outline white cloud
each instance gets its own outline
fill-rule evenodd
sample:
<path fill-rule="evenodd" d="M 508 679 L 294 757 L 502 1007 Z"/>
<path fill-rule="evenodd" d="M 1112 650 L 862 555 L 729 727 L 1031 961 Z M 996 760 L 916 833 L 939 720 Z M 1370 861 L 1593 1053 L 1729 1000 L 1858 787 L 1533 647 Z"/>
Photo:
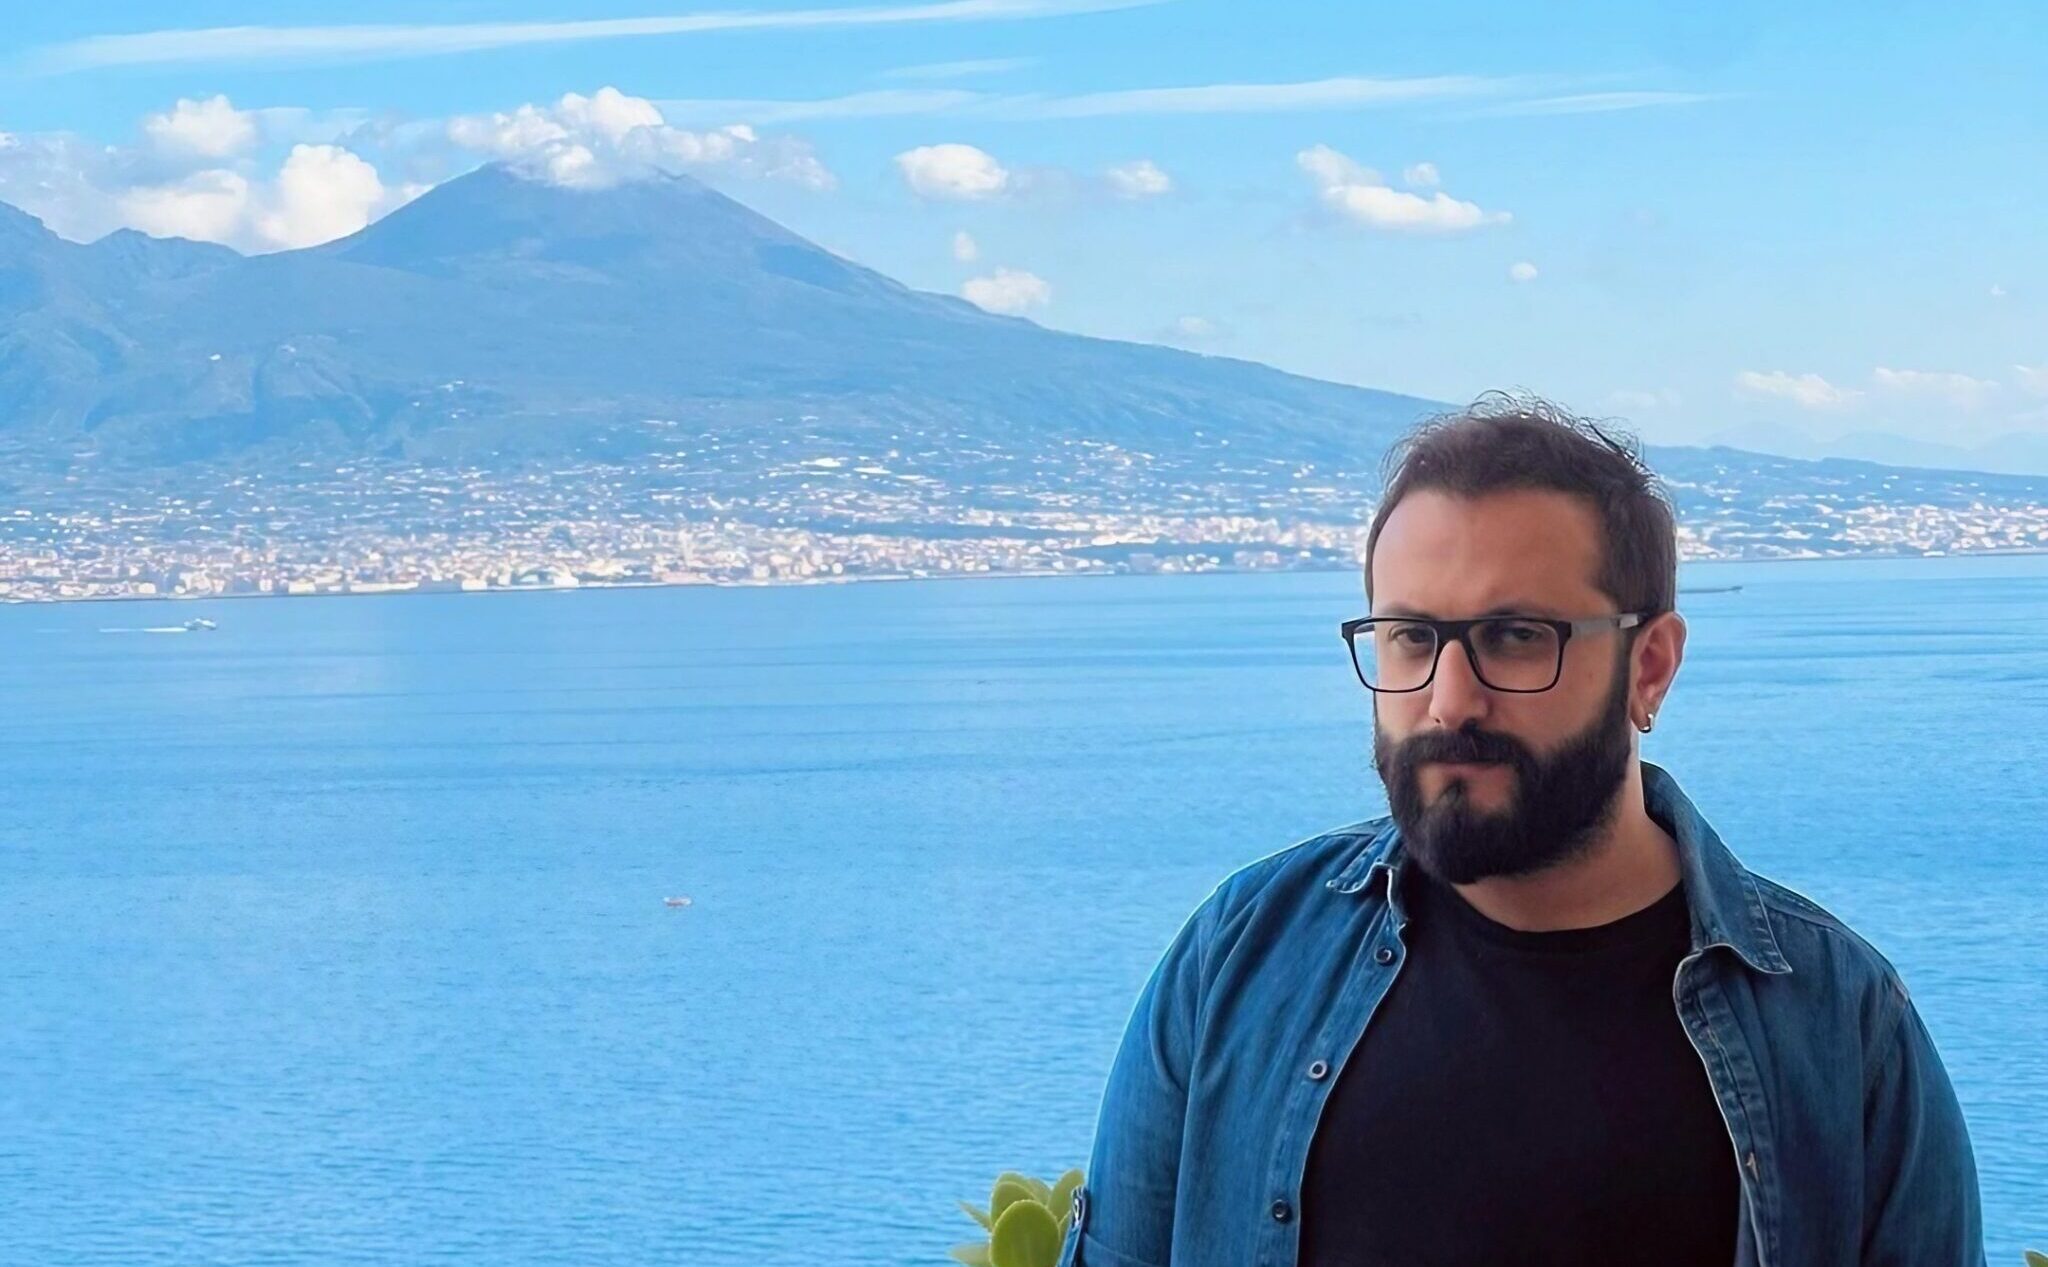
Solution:
<path fill-rule="evenodd" d="M 979 248 L 974 238 L 963 229 L 955 233 L 952 239 L 951 248 L 953 258 L 959 262 L 966 263 L 975 261 L 979 256 Z"/>
<path fill-rule="evenodd" d="M 999 58 L 975 59 L 913 65 L 894 68 L 881 73 L 882 78 L 913 80 L 941 80 L 1010 72 L 1036 65 L 1039 59 L 1032 57 Z"/>
<path fill-rule="evenodd" d="M 1410 186 L 1418 188 L 1434 188 L 1441 184 L 1440 173 L 1433 163 L 1425 161 L 1408 166 L 1403 172 L 1403 181 Z"/>
<path fill-rule="evenodd" d="M 726 99 L 665 99 L 656 103 L 670 118 L 706 120 L 743 119 L 756 124 L 769 125 L 794 121 L 941 114 L 988 99 L 985 94 L 961 89 L 915 88 L 873 90 L 814 100 Z"/>
<path fill-rule="evenodd" d="M 1326 145 L 1320 144 L 1297 154 L 1297 163 L 1320 185 L 1325 187 L 1348 184 L 1382 183 L 1378 173 Z"/>
<path fill-rule="evenodd" d="M 40 218 L 51 231 L 73 241 L 89 241 L 127 224 L 115 191 L 129 182 L 122 169 L 128 158 L 122 151 L 70 133 L 16 134 L 0 133 L 0 200 Z"/>
<path fill-rule="evenodd" d="M 569 131 L 555 120 L 548 110 L 525 103 L 510 113 L 499 112 L 488 116 L 458 116 L 448 122 L 448 134 L 455 143 L 466 148 L 485 151 L 501 157 L 520 155 L 557 142 L 567 142 Z"/>
<path fill-rule="evenodd" d="M 1500 91 L 1514 81 L 1463 75 L 1391 79 L 1348 77 L 1299 82 L 1252 84 L 1221 84 L 1111 91 L 1063 97 L 1013 100 L 1005 105 L 1010 117 L 1039 118 L 1069 118 L 1132 114 L 1244 113 L 1366 107 L 1485 94 Z"/>
<path fill-rule="evenodd" d="M 1997 387 L 1996 381 L 1978 379 L 1959 373 L 1892 369 L 1880 366 L 1874 370 L 1873 379 L 1877 386 L 1890 392 L 1935 397 L 1958 407 L 1973 408 L 1983 403 L 1985 397 Z"/>
<path fill-rule="evenodd" d="M 1383 186 L 1357 185 L 1323 189 L 1324 202 L 1360 223 L 1381 229 L 1426 232 L 1460 232 L 1491 224 L 1505 223 L 1511 218 L 1508 212 L 1483 212 L 1476 204 L 1439 193 L 1427 199 Z"/>
<path fill-rule="evenodd" d="M 659 110 L 648 100 L 624 94 L 607 85 L 588 98 L 574 92 L 566 93 L 557 104 L 556 113 L 563 124 L 575 131 L 595 133 L 616 145 L 636 128 L 660 128 L 665 122 Z"/>
<path fill-rule="evenodd" d="M 897 154 L 894 160 L 909 188 L 919 197 L 968 201 L 989 199 L 1001 195 L 1011 185 L 1011 173 L 989 154 L 971 145 L 947 143 L 920 147 Z"/>
<path fill-rule="evenodd" d="M 37 49 L 27 61 L 31 70 L 58 73 L 112 66 L 244 62 L 306 63 L 451 54 L 524 45 L 695 34 L 744 29 L 807 29 L 1026 19 L 1144 7 L 1163 0 L 941 0 L 935 3 L 747 11 L 737 10 L 629 18 L 564 21 L 338 25 L 305 27 L 243 26 L 94 36 Z"/>
<path fill-rule="evenodd" d="M 1728 95 L 1670 91 L 1618 91 L 1567 95 L 1502 104 L 1498 106 L 1479 108 L 1466 112 L 1468 117 L 1481 116 L 1556 115 L 1596 113 L 1691 104 L 1720 99 Z"/>
<path fill-rule="evenodd" d="M 605 86 L 588 97 L 571 91 L 550 107 L 526 103 L 511 112 L 456 117 L 446 124 L 446 135 L 455 145 L 505 160 L 524 175 L 564 186 L 596 189 L 662 172 L 716 169 L 742 175 L 785 180 L 816 189 L 831 189 L 837 182 L 805 143 L 789 138 L 764 139 L 746 124 L 698 132 L 669 126 L 655 103 Z"/>
<path fill-rule="evenodd" d="M 132 188 L 120 196 L 119 205 L 124 223 L 152 236 L 171 237 L 230 244 L 242 239 L 252 200 L 252 186 L 240 173 L 226 169 L 205 169 L 168 184 Z"/>
<path fill-rule="evenodd" d="M 237 110 L 223 93 L 203 100 L 179 98 L 169 111 L 147 116 L 142 123 L 143 131 L 157 148 L 175 154 L 188 154 L 211 158 L 223 158 L 245 151 L 257 141 L 258 132 L 254 112 Z"/>
<path fill-rule="evenodd" d="M 373 165 L 355 153 L 335 145 L 294 145 L 273 181 L 253 181 L 237 170 L 216 167 L 198 170 L 173 181 L 129 188 L 115 196 L 121 222 L 151 235 L 215 242 L 250 251 L 299 248 L 340 238 L 363 228 L 374 216 L 423 192 L 423 186 L 410 185 L 396 192 L 386 188 Z"/>
<path fill-rule="evenodd" d="M 1989 294 L 1993 299 L 2006 297 L 2008 293 L 2005 287 L 2001 284 L 1993 283 L 1989 289 Z"/>
<path fill-rule="evenodd" d="M 2048 396 L 2048 364 L 2037 368 L 2014 363 L 2012 367 L 2022 389 L 2033 395 Z"/>
<path fill-rule="evenodd" d="M 1114 116 L 1304 112 L 1372 108 L 1500 93 L 1521 85 L 1524 80 L 1461 75 L 1408 79 L 1345 78 L 1261 84 L 1214 84 L 1119 90 L 1063 96 L 1029 93 L 1004 94 L 960 89 L 888 89 L 815 99 L 676 99 L 657 102 L 673 118 L 716 120 L 743 118 L 758 123 L 897 115 L 955 115 L 994 120 L 1021 121 Z"/>
<path fill-rule="evenodd" d="M 1174 186 L 1168 174 L 1147 158 L 1109 167 L 1105 174 L 1112 191 L 1120 198 L 1139 199 L 1168 194 Z"/>
<path fill-rule="evenodd" d="M 653 103 L 606 87 L 588 96 L 570 92 L 551 105 L 526 105 L 509 112 L 435 120 L 372 119 L 357 110 L 316 111 L 286 106 L 241 111 L 225 95 L 184 99 L 142 120 L 138 145 L 106 145 L 67 133 L 0 135 L 0 198 L 41 218 L 53 231 L 74 241 L 90 241 L 120 227 L 225 244 L 246 252 L 312 245 L 353 232 L 429 187 L 416 181 L 388 183 L 378 173 L 379 162 L 423 171 L 461 169 L 475 152 L 509 161 L 525 174 L 577 185 L 601 185 L 657 171 L 710 169 L 829 188 L 834 180 L 801 140 L 764 136 L 741 124 L 698 133 L 667 126 Z M 275 142 L 290 147 L 278 167 L 258 156 Z"/>
<path fill-rule="evenodd" d="M 1012 315 L 1049 304 L 1052 293 L 1049 284 L 1030 272 L 998 267 L 993 275 L 971 279 L 964 284 L 961 291 L 962 296 L 983 309 L 997 313 Z"/>
<path fill-rule="evenodd" d="M 1536 279 L 1539 275 L 1539 270 L 1533 263 L 1526 261 L 1520 261 L 1511 265 L 1508 271 L 1509 280 L 1516 283 L 1527 283 Z"/>
<path fill-rule="evenodd" d="M 336 145 L 295 145 L 278 173 L 269 208 L 256 218 L 256 230 L 269 242 L 288 249 L 330 241 L 361 230 L 388 196 L 374 166 L 357 155 Z"/>
<path fill-rule="evenodd" d="M 1807 409 L 1834 409 L 1848 405 L 1863 394 L 1857 390 L 1837 387 L 1816 373 L 1793 375 L 1784 371 L 1759 372 L 1746 370 L 1736 375 L 1735 384 L 1738 390 L 1753 396 L 1787 399 Z"/>
<path fill-rule="evenodd" d="M 1297 163 L 1314 181 L 1323 204 L 1336 213 L 1359 224 L 1383 230 L 1434 233 L 1460 232 L 1510 221 L 1509 212 L 1485 211 L 1472 202 L 1455 199 L 1440 191 L 1427 197 L 1390 188 L 1377 173 L 1324 144 L 1297 153 Z"/>

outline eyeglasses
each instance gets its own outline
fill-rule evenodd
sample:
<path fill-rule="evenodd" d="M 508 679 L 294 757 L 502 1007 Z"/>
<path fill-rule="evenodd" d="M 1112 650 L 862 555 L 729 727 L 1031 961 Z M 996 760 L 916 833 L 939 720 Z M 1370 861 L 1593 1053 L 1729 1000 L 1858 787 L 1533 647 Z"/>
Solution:
<path fill-rule="evenodd" d="M 1431 684 L 1442 647 L 1453 638 L 1461 643 L 1478 680 L 1491 689 L 1508 692 L 1531 693 L 1550 690 L 1560 678 L 1565 644 L 1572 635 L 1636 627 L 1649 617 L 1647 613 L 1617 613 L 1570 620 L 1507 615 L 1458 620 L 1434 620 L 1412 617 L 1363 617 L 1344 621 L 1340 628 L 1360 682 L 1375 693 L 1403 693 L 1419 690 Z"/>

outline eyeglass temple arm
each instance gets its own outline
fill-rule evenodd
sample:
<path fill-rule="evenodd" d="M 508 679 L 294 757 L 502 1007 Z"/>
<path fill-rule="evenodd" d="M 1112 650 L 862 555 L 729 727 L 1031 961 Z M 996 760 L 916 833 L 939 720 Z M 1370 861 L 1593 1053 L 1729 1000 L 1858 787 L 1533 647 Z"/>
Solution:
<path fill-rule="evenodd" d="M 1587 633 L 1611 627 L 1625 629 L 1640 625 L 1644 619 L 1644 614 L 1631 612 L 1585 618 L 1567 622 L 1574 633 Z"/>

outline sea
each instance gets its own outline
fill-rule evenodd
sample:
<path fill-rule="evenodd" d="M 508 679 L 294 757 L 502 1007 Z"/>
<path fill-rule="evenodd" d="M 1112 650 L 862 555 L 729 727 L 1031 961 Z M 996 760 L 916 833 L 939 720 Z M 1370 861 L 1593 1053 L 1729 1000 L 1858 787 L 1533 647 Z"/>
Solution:
<path fill-rule="evenodd" d="M 1355 572 L 958 579 L 802 586 L 99 602 L 0 608 L 0 1264 L 743 1264 L 936 1265 L 980 1231 L 956 1202 L 983 1203 L 1002 1169 L 1054 1177 L 1086 1162 L 1104 1076 L 1140 985 L 1187 916 L 1229 871 L 1323 830 L 1385 812 L 1370 754 L 1371 713 L 1337 632 L 1365 603 Z M 2048 1240 L 2048 555 L 1687 564 L 1685 661 L 1643 755 L 1670 770 L 1745 864 L 1827 905 L 1876 945 L 1904 975 L 1951 1074 L 1973 1135 L 1992 1264 Z"/>

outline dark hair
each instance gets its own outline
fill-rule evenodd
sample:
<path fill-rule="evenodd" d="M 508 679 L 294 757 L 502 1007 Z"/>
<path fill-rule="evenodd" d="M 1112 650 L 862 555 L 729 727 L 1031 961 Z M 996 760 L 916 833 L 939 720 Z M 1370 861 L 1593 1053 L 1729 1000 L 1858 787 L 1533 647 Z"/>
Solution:
<path fill-rule="evenodd" d="M 1387 517 L 1404 495 L 1424 488 L 1469 498 L 1505 490 L 1546 489 L 1573 495 L 1589 506 L 1600 520 L 1602 556 L 1594 582 L 1624 610 L 1660 614 L 1675 608 L 1677 558 L 1675 517 L 1667 490 L 1640 458 L 1640 444 L 1628 433 L 1578 418 L 1540 398 L 1489 391 L 1466 408 L 1425 420 L 1388 450 L 1383 462 L 1382 493 L 1367 539 L 1364 582 L 1370 599 L 1372 554 Z"/>

